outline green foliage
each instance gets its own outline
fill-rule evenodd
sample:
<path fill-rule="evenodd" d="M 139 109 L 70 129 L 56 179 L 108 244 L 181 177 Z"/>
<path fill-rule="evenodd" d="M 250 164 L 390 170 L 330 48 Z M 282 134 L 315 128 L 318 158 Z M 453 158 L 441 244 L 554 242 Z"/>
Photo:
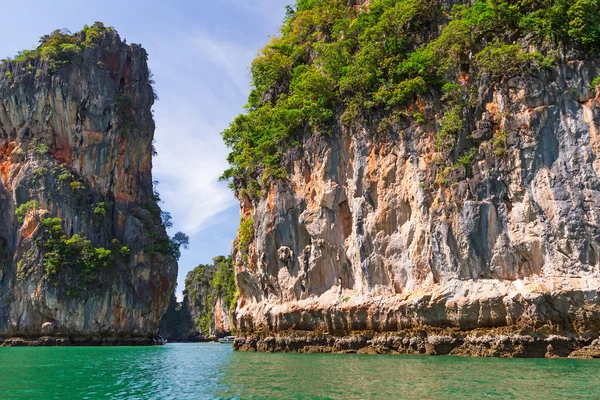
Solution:
<path fill-rule="evenodd" d="M 435 146 L 437 151 L 449 150 L 453 148 L 454 146 L 456 136 L 461 129 L 463 129 L 464 124 L 463 119 L 463 105 L 456 105 L 445 113 L 440 120 L 441 129 L 437 133 L 435 139 Z"/>
<path fill-rule="evenodd" d="M 69 181 L 75 178 L 73 174 L 69 172 L 64 172 L 66 173 L 59 174 L 58 177 L 59 181 Z"/>
<path fill-rule="evenodd" d="M 212 310 L 209 310 L 205 312 L 200 314 L 200 317 L 197 317 L 195 321 L 197 327 L 204 337 L 210 337 L 210 329 L 213 316 Z"/>
<path fill-rule="evenodd" d="M 600 15 L 598 11 L 600 7 L 600 0 L 530 0 L 523 2 L 521 8 L 529 11 L 522 11 L 520 15 L 520 26 L 552 41 L 579 44 L 590 49 L 600 44 Z"/>
<path fill-rule="evenodd" d="M 436 180 L 436 184 L 443 186 L 447 184 L 448 182 L 448 176 L 452 170 L 452 166 L 448 166 L 444 168 L 437 174 Z"/>
<path fill-rule="evenodd" d="M 220 256 L 213 259 L 213 265 L 200 265 L 190 272 L 186 278 L 186 284 L 185 293 L 189 300 L 190 304 L 200 311 L 195 321 L 196 325 L 199 330 L 205 337 L 209 337 L 210 331 L 214 316 L 214 310 L 220 298 L 222 301 L 223 307 L 227 310 L 232 310 L 237 299 L 237 289 L 235 281 L 233 258 Z"/>
<path fill-rule="evenodd" d="M 183 340 L 187 340 L 190 332 L 194 327 L 194 322 L 191 317 L 188 305 L 188 302 L 178 303 L 175 294 L 175 289 L 171 296 L 167 310 L 161 319 L 159 327 L 161 335 L 170 341 Z"/>
<path fill-rule="evenodd" d="M 591 87 L 594 88 L 598 88 L 596 87 L 600 86 L 600 76 L 596 77 L 591 83 Z"/>
<path fill-rule="evenodd" d="M 493 152 L 496 157 L 504 158 L 507 154 L 507 142 L 508 134 L 506 130 L 502 129 L 496 132 L 493 137 L 491 141 Z"/>
<path fill-rule="evenodd" d="M 475 157 L 478 152 L 478 147 L 473 147 L 468 150 L 462 153 L 454 164 L 450 166 L 446 166 L 441 169 L 438 173 L 436 179 L 436 183 L 441 186 L 443 186 L 450 183 L 450 176 L 453 179 L 459 179 L 464 176 L 460 168 L 464 169 L 464 174 L 469 175 L 472 171 L 472 167 Z M 454 172 L 453 177 L 451 174 Z"/>
<path fill-rule="evenodd" d="M 85 186 L 82 182 L 78 181 L 72 181 L 70 184 L 71 189 L 75 191 L 83 190 L 85 187 Z"/>
<path fill-rule="evenodd" d="M 24 259 L 22 259 L 17 262 L 17 279 L 18 281 L 22 281 L 26 279 L 27 275 L 28 275 L 26 269 L 26 264 Z"/>
<path fill-rule="evenodd" d="M 27 216 L 36 214 L 40 207 L 38 201 L 34 200 L 31 200 L 22 204 L 15 209 L 15 214 L 19 223 L 22 224 Z"/>
<path fill-rule="evenodd" d="M 181 248 L 187 249 L 189 246 L 189 238 L 184 232 L 178 232 L 171 238 L 166 237 L 162 238 L 155 238 L 152 243 L 145 249 L 151 254 L 160 254 L 172 257 L 178 260 L 181 256 Z"/>
<path fill-rule="evenodd" d="M 41 155 L 48 154 L 50 151 L 50 147 L 43 143 L 37 143 L 34 149 L 34 152 L 37 154 Z"/>
<path fill-rule="evenodd" d="M 279 37 L 272 40 L 252 63 L 252 90 L 248 100 L 247 113 L 238 116 L 222 134 L 225 144 L 232 149 L 227 159 L 231 167 L 222 174 L 223 179 L 232 179 L 236 189 L 252 197 L 259 196 L 270 179 L 286 177 L 286 173 L 281 164 L 286 151 L 300 143 L 304 135 L 329 133 L 339 109 L 342 122 L 349 126 L 375 114 L 369 110 L 406 110 L 426 91 L 439 89 L 443 82 L 473 68 L 500 80 L 508 74 L 524 72 L 531 68 L 542 68 L 553 64 L 553 54 L 541 54 L 522 46 L 520 40 L 531 33 L 534 45 L 551 42 L 588 51 L 600 46 L 600 0 L 477 0 L 470 4 L 455 5 L 449 15 L 443 15 L 436 1 L 428 0 L 371 0 L 367 11 L 359 12 L 345 0 L 297 0 L 295 6 L 290 6 Z M 453 145 L 453 137 L 463 127 L 458 102 L 442 118 L 442 131 L 436 139 L 436 147 L 446 149 Z M 554 48 L 544 44 L 539 49 Z M 421 124 L 423 118 L 415 118 Z"/>
<path fill-rule="evenodd" d="M 474 158 L 477 153 L 477 148 L 473 147 L 468 151 L 461 155 L 458 159 L 456 164 L 462 166 L 465 170 L 466 174 L 470 174 L 471 173 L 472 165 Z"/>
<path fill-rule="evenodd" d="M 129 256 L 131 252 L 129 247 L 127 246 L 122 246 L 120 250 L 120 252 L 123 257 L 127 257 Z"/>
<path fill-rule="evenodd" d="M 61 164 L 60 166 L 57 166 L 53 168 L 53 172 L 56 173 L 58 178 L 59 182 L 70 182 L 75 180 L 75 177 L 70 168 L 65 164 Z"/>
<path fill-rule="evenodd" d="M 224 307 L 227 310 L 231 309 L 235 305 L 234 301 L 236 290 L 236 286 L 233 261 L 231 257 L 221 257 L 223 256 L 214 258 L 215 263 L 217 264 L 217 268 L 211 281 L 210 285 L 213 290 L 213 294 L 222 298 Z"/>
<path fill-rule="evenodd" d="M 10 71 L 6 71 L 5 74 L 6 77 L 9 82 L 10 83 L 12 84 L 14 82 L 12 73 Z"/>
<path fill-rule="evenodd" d="M 372 107 L 379 103 L 388 108 L 406 104 L 426 88 L 426 78 L 398 72 L 395 62 L 400 61 L 410 47 L 412 41 L 409 36 L 396 40 L 396 36 L 416 30 L 435 13 L 433 3 L 418 0 L 390 1 L 374 1 L 371 6 L 371 12 L 358 15 L 343 0 L 320 1 L 300 2 L 284 24 L 281 38 L 273 39 L 252 64 L 253 88 L 248 101 L 248 113 L 237 117 L 223 134 L 224 141 L 232 150 L 228 158 L 231 166 L 223 175 L 223 179 L 234 178 L 248 188 L 251 196 L 257 195 L 270 178 L 282 178 L 287 175 L 280 165 L 281 158 L 287 149 L 297 144 L 302 132 L 329 133 L 336 104 L 342 103 L 346 106 L 345 120 L 350 123 L 363 107 Z"/>
<path fill-rule="evenodd" d="M 70 239 L 65 235 L 62 226 L 62 220 L 58 218 L 47 218 L 42 223 L 45 233 L 45 239 L 43 246 L 45 251 L 44 260 L 44 265 L 46 274 L 51 275 L 58 275 L 65 267 L 73 267 L 83 275 L 85 280 L 92 280 L 94 271 L 100 269 L 105 269 L 111 266 L 114 261 L 112 251 L 101 247 L 94 247 L 90 240 L 86 240 L 80 234 L 74 234 Z"/>
<path fill-rule="evenodd" d="M 106 203 L 104 202 L 99 202 L 94 206 L 93 211 L 94 215 L 99 218 L 103 218 L 107 216 L 108 207 Z"/>
<path fill-rule="evenodd" d="M 64 28 L 63 30 L 54 30 L 51 34 L 43 36 L 40 40 L 40 46 L 37 48 L 36 55 L 40 58 L 49 62 L 50 70 L 52 71 L 56 70 L 69 61 L 74 56 L 80 53 L 82 49 L 77 42 L 77 38 Z M 16 60 L 19 61 L 24 61 L 20 54 Z M 28 59 L 35 54 L 31 53 L 27 55 Z"/>
<path fill-rule="evenodd" d="M 120 127 L 124 132 L 128 133 L 132 130 L 134 126 L 133 111 L 133 101 L 127 94 L 123 92 L 119 92 L 116 97 L 114 103 L 117 108 L 117 112 L 119 120 Z"/>
<path fill-rule="evenodd" d="M 46 178 L 46 177 L 48 173 L 48 169 L 45 167 L 38 167 L 32 170 L 33 177 L 33 182 L 38 182 Z"/>
<path fill-rule="evenodd" d="M 526 64 L 535 59 L 535 54 L 530 53 L 526 53 L 522 50 L 520 45 L 516 44 L 509 45 L 498 40 L 495 40 L 481 51 L 475 56 L 476 64 L 480 67 L 482 71 L 486 72 L 491 75 L 497 77 L 523 72 L 523 68 Z"/>
<path fill-rule="evenodd" d="M 107 27 L 109 28 L 105 27 L 103 23 L 97 21 L 91 26 L 85 25 L 82 31 L 85 37 L 82 44 L 86 48 L 95 48 L 98 41 L 104 33 L 106 31 L 111 32 L 113 28 Z"/>
<path fill-rule="evenodd" d="M 254 221 L 252 217 L 242 218 L 240 224 L 238 231 L 238 248 L 240 252 L 245 253 L 247 252 L 249 244 L 253 241 L 254 237 Z"/>
<path fill-rule="evenodd" d="M 167 237 L 163 238 L 158 238 L 154 239 L 152 243 L 148 247 L 147 245 L 146 251 L 150 254 L 161 254 L 166 256 L 170 256 L 174 257 L 176 253 L 176 249 L 172 245 L 171 241 Z"/>
<path fill-rule="evenodd" d="M 425 116 L 419 112 L 415 112 L 413 115 L 413 117 L 416 123 L 420 125 L 426 122 Z"/>
<path fill-rule="evenodd" d="M 101 22 L 97 22 L 90 27 L 86 25 L 82 31 L 73 34 L 66 29 L 58 29 L 40 38 L 40 44 L 36 49 L 20 51 L 13 61 L 18 62 L 27 62 L 31 67 L 30 73 L 34 68 L 32 64 L 39 59 L 47 61 L 51 71 L 55 71 L 62 66 L 67 63 L 75 56 L 81 54 L 84 50 L 95 48 L 100 37 L 106 32 L 113 32 L 112 28 L 105 27 Z"/>

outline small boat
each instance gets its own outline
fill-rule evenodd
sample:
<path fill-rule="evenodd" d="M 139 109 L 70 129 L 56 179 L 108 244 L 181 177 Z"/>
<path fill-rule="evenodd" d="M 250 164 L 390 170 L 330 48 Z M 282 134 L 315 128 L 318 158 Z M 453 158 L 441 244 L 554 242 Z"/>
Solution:
<path fill-rule="evenodd" d="M 234 342 L 235 336 L 228 336 L 218 339 L 219 343 L 224 344 L 230 344 Z"/>
<path fill-rule="evenodd" d="M 153 338 L 153 341 L 154 345 L 165 345 L 167 343 L 167 339 L 164 338 L 160 336 L 157 337 L 159 338 Z"/>

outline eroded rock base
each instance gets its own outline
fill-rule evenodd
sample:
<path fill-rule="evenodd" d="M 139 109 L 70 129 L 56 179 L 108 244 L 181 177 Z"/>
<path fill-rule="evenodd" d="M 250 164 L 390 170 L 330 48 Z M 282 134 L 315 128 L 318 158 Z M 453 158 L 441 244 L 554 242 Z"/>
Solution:
<path fill-rule="evenodd" d="M 600 358 L 600 340 L 586 337 L 551 335 L 507 329 L 474 330 L 473 331 L 435 330 L 422 330 L 388 333 L 358 332 L 345 336 L 338 336 L 311 332 L 295 331 L 282 332 L 275 334 L 243 334 L 238 336 L 234 343 L 234 349 L 242 351 L 304 353 L 344 353 L 379 354 L 451 355 L 491 357 L 554 358 L 560 357 L 583 358 Z"/>
<path fill-rule="evenodd" d="M 66 336 L 58 337 L 44 336 L 46 337 L 22 337 L 0 338 L 0 347 L 52 346 L 149 346 L 159 344 L 153 338 L 145 337 L 70 337 Z"/>

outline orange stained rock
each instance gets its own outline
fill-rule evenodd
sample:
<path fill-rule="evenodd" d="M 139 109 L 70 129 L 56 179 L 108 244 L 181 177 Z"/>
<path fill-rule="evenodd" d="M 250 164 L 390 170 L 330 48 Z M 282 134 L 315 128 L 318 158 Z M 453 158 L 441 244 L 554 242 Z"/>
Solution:
<path fill-rule="evenodd" d="M 144 153 L 141 158 L 139 162 L 139 166 L 138 168 L 139 172 L 144 173 L 151 173 L 152 168 L 151 157 Z"/>
<path fill-rule="evenodd" d="M 109 72 L 109 74 L 114 81 L 119 75 L 120 66 L 121 62 L 120 56 L 120 52 L 116 51 L 109 53 L 103 52 L 101 57 L 101 61 Z"/>
<path fill-rule="evenodd" d="M 115 198 L 117 201 L 128 202 L 135 202 L 135 197 L 132 193 L 128 193 L 123 191 L 119 191 L 115 192 Z"/>
<path fill-rule="evenodd" d="M 33 215 L 26 215 L 25 219 L 21 228 L 22 236 L 23 239 L 27 239 L 31 237 L 34 233 L 39 225 L 39 223 Z M 38 216 L 40 212 L 38 210 Z"/>
<path fill-rule="evenodd" d="M 496 119 L 497 114 L 500 112 L 500 108 L 498 104 L 494 102 L 491 102 L 486 104 L 486 110 Z"/>
<path fill-rule="evenodd" d="M 10 161 L 0 161 L 0 179 L 3 185 L 6 186 L 10 186 L 9 183 L 11 170 L 13 165 Z"/>
<path fill-rule="evenodd" d="M 272 185 L 270 186 L 269 195 L 269 209 L 272 214 L 274 209 L 275 204 L 276 194 L 276 185 Z"/>
<path fill-rule="evenodd" d="M 12 168 L 13 164 L 10 159 L 10 156 L 16 147 L 16 143 L 14 141 L 9 143 L 3 151 L 0 151 L 0 159 L 3 161 L 0 161 L 0 177 L 1 181 L 5 186 L 9 186 L 9 182 Z"/>
<path fill-rule="evenodd" d="M 462 84 L 465 84 L 469 82 L 470 75 L 468 73 L 464 75 L 458 77 L 458 82 Z"/>
<path fill-rule="evenodd" d="M 369 154 L 367 164 L 367 176 L 371 179 L 376 179 L 379 165 L 378 158 L 376 152 L 376 150 L 377 146 L 373 146 Z"/>
<path fill-rule="evenodd" d="M 127 308 L 123 308 L 120 302 L 114 305 L 112 310 L 113 314 L 114 321 L 113 325 L 118 326 L 124 329 L 127 325 L 129 313 L 130 310 Z"/>
<path fill-rule="evenodd" d="M 5 153 L 6 156 L 10 156 L 16 147 L 17 146 L 16 142 L 13 141 L 8 143 Z"/>
<path fill-rule="evenodd" d="M 112 310 L 114 321 L 114 325 L 120 326 L 122 323 L 122 311 L 121 304 L 116 302 L 113 306 Z"/>
<path fill-rule="evenodd" d="M 58 161 L 71 167 L 72 165 L 72 153 L 71 148 L 66 148 L 64 149 L 55 149 L 50 151 L 51 156 Z"/>
<path fill-rule="evenodd" d="M 117 177 L 127 177 L 127 180 L 121 179 L 116 179 L 115 195 L 115 199 L 119 201 L 131 202 L 135 202 L 136 198 L 132 190 L 132 182 L 130 182 L 130 175 L 132 171 L 122 170 L 123 166 L 127 165 L 126 160 L 128 153 L 128 144 L 123 135 L 119 135 L 118 141 L 119 151 L 117 163 L 118 168 L 117 171 Z M 139 169 L 132 163 L 131 169 L 137 173 L 139 173 Z"/>

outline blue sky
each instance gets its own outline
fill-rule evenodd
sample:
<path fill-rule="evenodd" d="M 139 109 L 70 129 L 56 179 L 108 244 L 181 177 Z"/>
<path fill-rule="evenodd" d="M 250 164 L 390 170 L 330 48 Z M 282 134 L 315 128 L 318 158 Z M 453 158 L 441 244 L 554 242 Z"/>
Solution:
<path fill-rule="evenodd" d="M 217 182 L 218 177 L 226 167 L 227 150 L 221 141 L 220 133 L 238 113 L 242 112 L 249 92 L 249 66 L 257 51 L 268 42 L 269 36 L 277 34 L 286 6 L 293 0 L 173 0 L 169 1 L 147 0 L 79 0 L 0 0 L 3 16 L 0 25 L 0 58 L 16 55 L 18 50 L 35 47 L 40 36 L 58 28 L 67 28 L 74 32 L 97 20 L 114 27 L 128 43 L 141 43 L 149 54 L 149 63 L 160 99 L 154 106 L 156 123 L 156 147 L 159 154 L 154 160 L 154 178 L 160 181 L 159 190 L 164 201 L 161 206 L 172 213 L 175 224 L 171 233 L 181 230 L 189 234 L 191 241 L 190 249 L 184 252 L 179 264 L 179 298 L 188 271 L 201 263 L 209 263 L 214 256 L 229 253 L 239 221 L 238 205 L 226 184 Z"/>

